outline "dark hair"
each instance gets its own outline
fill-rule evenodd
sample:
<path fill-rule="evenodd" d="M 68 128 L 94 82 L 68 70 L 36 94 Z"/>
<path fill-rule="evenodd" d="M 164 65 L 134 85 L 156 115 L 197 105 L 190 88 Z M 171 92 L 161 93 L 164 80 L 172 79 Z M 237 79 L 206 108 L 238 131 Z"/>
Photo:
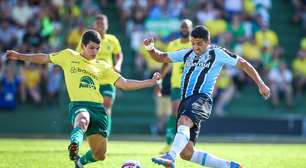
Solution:
<path fill-rule="evenodd" d="M 192 30 L 191 35 L 193 38 L 200 38 L 207 42 L 210 40 L 210 34 L 208 30 L 205 26 L 199 25 L 197 26 Z"/>
<path fill-rule="evenodd" d="M 82 39 L 82 44 L 86 45 L 85 46 L 91 41 L 95 43 L 100 44 L 101 38 L 99 34 L 99 33 L 94 30 L 88 30 L 83 34 Z"/>

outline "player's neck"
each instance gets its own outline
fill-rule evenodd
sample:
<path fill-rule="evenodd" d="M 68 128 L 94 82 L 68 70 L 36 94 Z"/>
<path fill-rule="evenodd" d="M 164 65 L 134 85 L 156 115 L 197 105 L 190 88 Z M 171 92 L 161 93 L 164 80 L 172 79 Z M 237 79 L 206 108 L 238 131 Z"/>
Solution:
<path fill-rule="evenodd" d="M 183 43 L 187 43 L 191 41 L 191 38 L 189 37 L 185 38 L 181 38 L 181 42 Z"/>
<path fill-rule="evenodd" d="M 99 32 L 100 35 L 102 39 L 105 37 L 106 32 Z"/>
<path fill-rule="evenodd" d="M 210 44 L 208 45 L 207 45 L 206 49 L 202 50 L 204 51 L 202 52 L 198 55 L 196 53 L 196 56 L 201 56 L 208 51 L 211 46 Z"/>
<path fill-rule="evenodd" d="M 85 58 L 86 60 L 90 61 L 94 59 L 93 57 L 87 56 L 83 53 L 80 53 L 81 57 Z"/>

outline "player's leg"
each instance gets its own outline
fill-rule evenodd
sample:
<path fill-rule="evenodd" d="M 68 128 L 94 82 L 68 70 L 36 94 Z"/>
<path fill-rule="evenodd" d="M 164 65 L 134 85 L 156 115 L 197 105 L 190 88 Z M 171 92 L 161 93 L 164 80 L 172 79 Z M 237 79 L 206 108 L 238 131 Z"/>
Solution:
<path fill-rule="evenodd" d="M 180 156 L 183 160 L 190 161 L 197 164 L 208 167 L 217 168 L 241 168 L 240 164 L 237 163 L 232 161 L 228 161 L 217 157 L 204 151 L 194 149 L 194 142 L 190 140 L 184 149 L 181 153 Z"/>
<path fill-rule="evenodd" d="M 194 125 L 191 119 L 187 116 L 184 115 L 179 118 L 177 132 L 174 139 L 173 143 L 172 143 L 170 152 L 167 153 L 160 157 L 151 158 L 154 163 L 162 165 L 166 167 L 174 168 L 175 166 L 175 161 L 177 156 L 177 154 L 178 156 L 188 143 L 190 136 L 190 128 Z"/>
<path fill-rule="evenodd" d="M 116 90 L 114 86 L 110 84 L 105 84 L 107 85 L 101 85 L 100 88 L 100 93 L 103 97 L 104 101 L 103 100 L 103 104 L 106 109 L 106 113 L 107 113 L 109 117 L 108 122 L 108 137 L 111 133 L 112 127 L 112 117 L 111 119 L 112 112 L 112 108 L 115 98 L 116 94 Z"/>
<path fill-rule="evenodd" d="M 90 116 L 88 111 L 86 110 L 88 109 L 81 108 L 77 110 L 76 109 L 75 114 L 77 114 L 74 119 L 73 126 L 73 130 L 71 131 L 70 142 L 71 142 L 68 148 L 69 152 L 69 156 L 71 160 L 76 160 L 78 157 L 78 152 L 79 148 L 83 141 L 84 135 L 88 127 L 90 120 Z"/>
<path fill-rule="evenodd" d="M 156 96 L 155 103 L 156 101 L 156 112 L 157 122 L 155 127 L 158 129 L 156 129 L 157 133 L 161 133 L 165 128 L 165 124 L 167 119 L 169 116 L 171 112 L 171 101 L 169 96 L 165 95 L 166 96 Z"/>
<path fill-rule="evenodd" d="M 162 149 L 160 153 L 163 154 L 167 152 L 169 152 L 170 148 L 174 138 L 176 131 L 176 125 L 177 113 L 179 108 L 180 102 L 180 89 L 178 88 L 173 88 L 171 91 L 171 114 L 168 118 L 166 124 L 166 146 Z"/>
<path fill-rule="evenodd" d="M 286 85 L 288 86 L 285 86 L 284 90 L 285 92 L 286 104 L 287 108 L 293 107 L 292 106 L 292 101 L 293 103 L 292 94 L 292 88 L 290 84 Z"/>
<path fill-rule="evenodd" d="M 279 103 L 279 90 L 277 84 L 276 84 L 272 82 L 271 83 L 271 90 L 272 104 L 274 107 L 278 107 Z"/>
<path fill-rule="evenodd" d="M 107 133 L 108 116 L 105 111 L 104 106 L 103 108 L 100 104 L 98 105 L 90 108 L 90 124 L 86 132 L 86 134 L 90 148 L 91 149 L 85 153 L 77 162 L 76 167 L 80 167 L 80 168 L 88 163 L 96 162 L 98 160 L 104 160 L 105 156 L 107 139 L 108 131 Z"/>
<path fill-rule="evenodd" d="M 78 161 L 77 160 L 76 167 L 82 168 L 85 165 L 89 163 L 92 163 L 97 161 L 101 161 L 105 159 L 105 155 L 107 148 L 107 139 L 99 134 L 95 134 L 88 136 L 88 138 L 87 139 L 90 147 L 90 151 L 89 149 Z"/>

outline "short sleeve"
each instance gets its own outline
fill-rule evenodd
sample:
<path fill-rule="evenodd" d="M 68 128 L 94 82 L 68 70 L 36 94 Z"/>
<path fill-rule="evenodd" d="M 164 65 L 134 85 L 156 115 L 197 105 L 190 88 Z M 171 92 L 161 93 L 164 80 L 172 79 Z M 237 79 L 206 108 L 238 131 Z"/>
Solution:
<path fill-rule="evenodd" d="M 67 59 L 71 54 L 71 53 L 70 49 L 67 49 L 54 53 L 49 54 L 51 62 L 60 66 L 64 66 L 67 61 Z"/>
<path fill-rule="evenodd" d="M 218 61 L 222 63 L 227 65 L 236 66 L 237 62 L 238 62 L 239 56 L 231 52 L 224 48 L 216 48 L 215 51 L 216 56 L 217 60 Z"/>
<path fill-rule="evenodd" d="M 172 52 L 167 52 L 168 56 L 172 62 L 184 62 L 184 56 L 191 50 L 189 49 L 182 49 L 184 50 L 180 50 Z"/>
<path fill-rule="evenodd" d="M 121 53 L 121 46 L 119 41 L 114 35 L 112 39 L 113 47 L 113 54 L 117 54 Z"/>
<path fill-rule="evenodd" d="M 121 76 L 119 73 L 115 72 L 113 68 L 111 67 L 109 68 L 108 68 L 103 72 L 102 77 L 102 83 L 114 84 Z"/>

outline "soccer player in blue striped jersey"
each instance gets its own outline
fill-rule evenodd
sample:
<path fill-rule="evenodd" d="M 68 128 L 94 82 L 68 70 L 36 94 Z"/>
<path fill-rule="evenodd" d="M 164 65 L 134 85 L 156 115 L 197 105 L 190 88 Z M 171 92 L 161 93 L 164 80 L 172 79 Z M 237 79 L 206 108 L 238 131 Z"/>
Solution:
<path fill-rule="evenodd" d="M 240 164 L 233 161 L 228 161 L 217 157 L 204 151 L 198 150 L 194 147 L 198 137 L 200 130 L 201 121 L 207 120 L 210 115 L 212 107 L 212 100 L 211 96 L 217 78 L 223 66 L 228 65 L 235 66 L 245 72 L 254 80 L 258 87 L 261 95 L 266 99 L 270 96 L 270 90 L 266 85 L 252 65 L 242 58 L 235 54 L 230 52 L 224 48 L 210 44 L 210 34 L 206 27 L 202 26 L 197 26 L 192 31 L 191 36 L 192 48 L 171 52 L 162 52 L 154 48 L 154 43 L 153 39 L 144 39 L 144 45 L 149 52 L 152 58 L 159 62 L 165 63 L 184 62 L 184 68 L 181 83 L 181 94 L 182 98 L 178 112 L 177 127 L 177 131 L 169 152 L 162 156 L 152 158 L 153 162 L 167 167 L 174 168 L 177 155 L 179 155 L 182 159 L 196 163 L 203 166 L 218 168 L 242 168 Z"/>

